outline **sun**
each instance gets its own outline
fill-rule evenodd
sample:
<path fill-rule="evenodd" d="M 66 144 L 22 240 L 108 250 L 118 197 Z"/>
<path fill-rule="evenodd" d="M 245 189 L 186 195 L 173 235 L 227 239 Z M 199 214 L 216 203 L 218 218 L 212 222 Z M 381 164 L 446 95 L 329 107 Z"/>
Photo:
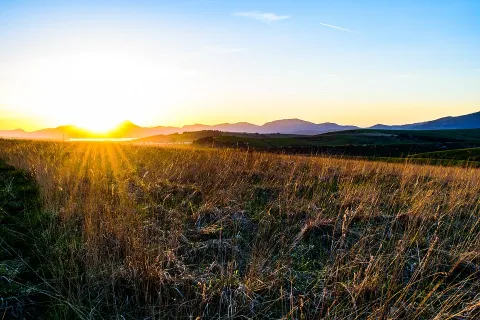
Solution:
<path fill-rule="evenodd" d="M 116 128 L 122 121 L 117 119 L 116 118 L 112 119 L 107 115 L 100 116 L 98 113 L 77 121 L 73 124 L 81 128 L 89 131 L 96 134 L 102 134 L 107 133 L 112 130 Z"/>
<path fill-rule="evenodd" d="M 170 62 L 131 48 L 96 45 L 84 46 L 31 61 L 19 67 L 17 78 L 12 80 L 11 97 L 11 104 L 47 119 L 49 123 L 56 125 L 74 125 L 96 133 L 105 133 L 114 128 L 123 121 L 128 120 L 140 124 L 150 124 L 154 119 L 164 119 L 176 111 L 173 105 L 179 105 L 193 91 L 188 89 L 181 70 L 172 67 Z"/>
<path fill-rule="evenodd" d="M 124 121 L 137 118 L 138 114 L 135 114 L 134 108 L 123 107 L 117 102 L 108 101 L 108 99 L 104 99 L 99 95 L 95 96 L 90 93 L 91 100 L 84 103 L 84 107 L 75 108 L 67 113 L 63 119 L 59 120 L 62 123 L 72 124 L 76 126 L 96 134 L 104 134 L 114 129 Z"/>

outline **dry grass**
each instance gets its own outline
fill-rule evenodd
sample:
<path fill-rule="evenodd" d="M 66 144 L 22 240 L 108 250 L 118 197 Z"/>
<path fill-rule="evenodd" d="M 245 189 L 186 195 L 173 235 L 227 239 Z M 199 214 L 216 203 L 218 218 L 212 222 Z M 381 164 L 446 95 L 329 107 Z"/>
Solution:
<path fill-rule="evenodd" d="M 33 174 L 40 188 L 44 211 L 53 213 L 59 219 L 48 232 L 55 236 L 50 252 L 46 253 L 45 267 L 50 271 L 49 284 L 69 307 L 55 315 L 59 318 L 77 317 L 86 319 L 109 318 L 219 318 L 374 319 L 476 319 L 480 317 L 480 170 L 309 157 L 286 156 L 221 149 L 163 148 L 101 143 L 67 143 L 0 141 L 0 158 Z"/>

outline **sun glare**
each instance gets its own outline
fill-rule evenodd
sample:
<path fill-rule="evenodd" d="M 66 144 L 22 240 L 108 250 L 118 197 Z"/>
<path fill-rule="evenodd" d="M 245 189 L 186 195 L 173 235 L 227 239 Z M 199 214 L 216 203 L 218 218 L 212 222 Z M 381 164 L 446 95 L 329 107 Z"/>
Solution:
<path fill-rule="evenodd" d="M 97 116 L 84 119 L 79 119 L 78 121 L 72 122 L 72 124 L 89 131 L 93 133 L 100 134 L 106 133 L 119 125 L 121 121 L 117 121 L 116 118 L 112 119 L 108 114 L 102 116 L 96 115 Z"/>
<path fill-rule="evenodd" d="M 46 56 L 43 56 L 15 66 L 17 77 L 11 81 L 9 90 L 13 98 L 9 103 L 29 111 L 35 111 L 54 121 L 58 125 L 72 124 L 96 132 L 108 131 L 124 120 L 142 123 L 150 123 L 152 115 L 165 116 L 166 111 L 186 96 L 185 74 L 182 70 L 140 50 L 136 51 L 122 47 L 107 47 L 91 45 Z"/>

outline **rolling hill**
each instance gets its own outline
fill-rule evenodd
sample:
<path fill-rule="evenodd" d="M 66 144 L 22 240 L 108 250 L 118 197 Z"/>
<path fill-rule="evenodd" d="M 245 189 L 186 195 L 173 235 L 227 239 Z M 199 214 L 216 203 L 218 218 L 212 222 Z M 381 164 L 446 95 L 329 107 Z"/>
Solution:
<path fill-rule="evenodd" d="M 346 131 L 334 132 L 313 136 L 267 136 L 259 135 L 255 137 L 222 134 L 215 136 L 207 136 L 194 141 L 194 144 L 207 146 L 230 147 L 245 147 L 276 152 L 297 153 L 307 154 L 312 153 L 321 153 L 337 155 L 396 157 L 420 153 L 459 149 L 480 147 L 480 129 L 450 130 L 389 130 L 359 129 Z"/>
<path fill-rule="evenodd" d="M 179 133 L 175 133 L 167 135 L 157 135 L 139 139 L 135 140 L 136 143 L 176 144 L 191 143 L 197 140 L 205 138 L 229 137 L 233 137 L 241 139 L 253 139 L 261 141 L 262 139 L 291 138 L 301 137 L 303 135 L 287 134 L 267 134 L 249 133 L 233 132 L 229 132 L 214 130 L 204 130 L 200 131 L 187 132 Z"/>

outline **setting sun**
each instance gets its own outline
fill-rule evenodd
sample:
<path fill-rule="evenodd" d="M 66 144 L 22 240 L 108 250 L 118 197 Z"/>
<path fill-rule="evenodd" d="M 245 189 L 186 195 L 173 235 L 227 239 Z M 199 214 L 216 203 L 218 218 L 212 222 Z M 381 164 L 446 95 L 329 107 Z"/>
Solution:
<path fill-rule="evenodd" d="M 109 114 L 106 113 L 102 115 L 97 114 L 93 117 L 85 117 L 85 119 L 80 119 L 72 123 L 72 124 L 82 128 L 88 130 L 93 133 L 98 134 L 104 134 L 118 126 L 121 122 L 121 120 L 111 119 Z"/>
<path fill-rule="evenodd" d="M 182 91 L 188 86 L 183 80 L 185 73 L 163 61 L 154 58 L 140 49 L 129 49 L 115 43 L 102 44 L 98 41 L 90 41 L 51 53 L 41 54 L 34 59 L 11 66 L 15 71 L 15 76 L 8 84 L 9 98 L 6 102 L 20 111 L 27 111 L 41 112 L 41 115 L 59 125 L 66 124 L 73 124 L 95 132 L 106 132 L 125 119 L 141 123 L 149 123 L 153 113 L 157 118 L 165 115 L 172 106 L 186 96 Z"/>

